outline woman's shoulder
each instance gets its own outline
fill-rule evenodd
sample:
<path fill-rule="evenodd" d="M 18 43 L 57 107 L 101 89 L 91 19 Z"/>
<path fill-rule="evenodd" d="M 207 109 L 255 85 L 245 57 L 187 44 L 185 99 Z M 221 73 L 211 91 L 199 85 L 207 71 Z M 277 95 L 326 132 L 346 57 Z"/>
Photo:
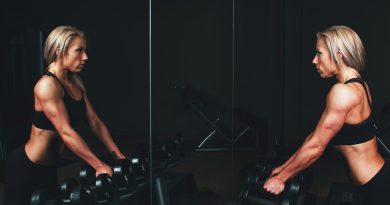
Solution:
<path fill-rule="evenodd" d="M 328 94 L 327 99 L 327 104 L 338 105 L 336 106 L 346 107 L 350 107 L 354 106 L 360 102 L 360 97 L 356 91 L 352 88 L 342 83 L 336 83 L 336 84 L 332 86 Z"/>
<path fill-rule="evenodd" d="M 46 97 L 50 96 L 57 95 L 61 96 L 63 91 L 61 84 L 55 79 L 52 77 L 44 75 L 38 80 L 34 88 L 34 94 L 38 97 Z"/>

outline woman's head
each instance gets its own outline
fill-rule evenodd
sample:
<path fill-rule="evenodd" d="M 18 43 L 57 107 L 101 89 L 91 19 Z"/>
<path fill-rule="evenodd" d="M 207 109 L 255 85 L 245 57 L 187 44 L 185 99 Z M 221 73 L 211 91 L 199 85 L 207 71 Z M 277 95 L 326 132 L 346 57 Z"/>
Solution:
<path fill-rule="evenodd" d="M 364 69 L 365 65 L 365 50 L 361 40 L 355 31 L 346 26 L 342 26 L 336 25 L 338 26 L 333 26 L 328 28 L 323 31 L 317 33 L 317 41 L 322 40 L 325 44 L 329 53 L 331 60 L 337 63 L 341 60 L 349 67 L 356 69 L 360 73 Z"/>
<path fill-rule="evenodd" d="M 47 38 L 45 45 L 44 52 L 44 57 L 47 64 L 48 65 L 49 65 L 56 61 L 59 57 L 63 57 L 67 52 L 72 42 L 76 39 L 80 40 L 80 38 L 84 41 L 85 41 L 85 37 L 84 32 L 81 31 L 73 27 L 69 26 L 59 26 L 52 31 Z"/>

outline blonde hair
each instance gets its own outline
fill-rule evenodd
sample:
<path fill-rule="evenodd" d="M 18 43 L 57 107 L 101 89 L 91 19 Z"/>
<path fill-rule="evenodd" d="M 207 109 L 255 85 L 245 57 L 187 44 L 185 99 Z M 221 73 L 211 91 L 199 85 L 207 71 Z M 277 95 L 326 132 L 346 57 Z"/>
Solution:
<path fill-rule="evenodd" d="M 83 37 L 86 41 L 87 39 L 83 31 L 81 31 L 74 27 L 70 26 L 58 26 L 58 27 L 51 31 L 51 32 L 47 38 L 46 41 L 44 49 L 44 58 L 48 66 L 57 60 L 57 58 L 63 56 L 64 54 L 67 50 L 69 45 L 75 37 Z M 84 85 L 81 79 L 77 74 L 71 73 L 70 73 L 69 77 L 71 78 L 79 85 L 83 92 L 87 92 Z M 59 50 L 59 54 L 57 55 L 56 51 L 57 47 Z"/>
<path fill-rule="evenodd" d="M 68 26 L 60 26 L 51 31 L 51 32 L 47 38 L 44 49 L 44 58 L 48 66 L 55 61 L 56 61 L 59 56 L 64 56 L 62 55 L 66 52 L 69 45 L 76 36 L 86 38 L 83 32 L 79 30 L 74 27 Z M 59 49 L 59 53 L 57 57 L 56 51 L 57 47 Z"/>
<path fill-rule="evenodd" d="M 364 69 L 365 65 L 365 50 L 362 42 L 360 38 L 355 31 L 350 28 L 346 26 L 337 25 L 328 28 L 323 31 L 317 33 L 317 40 L 322 39 L 324 40 L 331 55 L 332 60 L 334 60 L 338 63 L 339 59 L 337 58 L 337 54 L 339 51 L 342 55 L 342 59 L 346 65 L 357 70 L 360 73 Z"/>

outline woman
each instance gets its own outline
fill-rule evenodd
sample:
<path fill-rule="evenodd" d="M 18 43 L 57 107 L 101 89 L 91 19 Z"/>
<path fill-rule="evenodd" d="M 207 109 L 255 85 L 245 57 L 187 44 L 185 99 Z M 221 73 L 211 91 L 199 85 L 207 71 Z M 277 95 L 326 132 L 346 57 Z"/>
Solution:
<path fill-rule="evenodd" d="M 290 179 L 309 166 L 319 158 L 324 151 L 328 144 L 333 145 L 345 158 L 349 168 L 351 177 L 353 181 L 361 190 L 367 204 L 376 205 L 389 203 L 387 191 L 385 185 L 390 183 L 390 170 L 389 165 L 378 152 L 375 134 L 376 130 L 371 114 L 371 96 L 367 85 L 363 80 L 361 76 L 361 72 L 365 65 L 365 53 L 363 45 L 358 35 L 351 29 L 345 26 L 333 26 L 317 34 L 316 53 L 312 63 L 316 65 L 316 69 L 322 78 L 336 77 L 338 81 L 330 90 L 327 97 L 325 109 L 314 131 L 310 133 L 300 148 L 282 165 L 274 169 L 269 179 L 265 182 L 263 187 L 269 192 L 276 194 L 281 193 L 284 189 L 286 181 Z"/>
<path fill-rule="evenodd" d="M 111 135 L 106 126 L 97 115 L 89 99 L 85 88 L 79 75 L 88 60 L 86 52 L 86 39 L 83 32 L 68 26 L 59 26 L 50 33 L 45 44 L 44 56 L 48 66 L 46 74 L 42 76 L 36 84 L 34 90 L 34 113 L 30 136 L 26 144 L 15 150 L 9 158 L 5 175 L 5 183 L 4 204 L 29 204 L 31 193 L 37 189 L 57 190 L 57 176 L 56 161 L 63 150 L 64 144 L 74 153 L 96 170 L 96 175 L 104 173 L 112 174 L 112 169 L 98 158 L 91 150 L 75 129 L 83 124 L 83 121 L 87 121 L 93 133 L 98 136 L 109 151 L 113 153 L 116 158 L 121 159 L 125 157 L 114 142 Z"/>

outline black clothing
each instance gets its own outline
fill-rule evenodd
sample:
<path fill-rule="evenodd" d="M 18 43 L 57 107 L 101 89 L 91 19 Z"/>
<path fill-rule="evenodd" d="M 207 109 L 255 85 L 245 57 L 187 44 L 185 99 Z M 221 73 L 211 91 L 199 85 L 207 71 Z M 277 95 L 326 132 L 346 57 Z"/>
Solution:
<path fill-rule="evenodd" d="M 364 205 L 388 205 L 390 202 L 390 196 L 388 186 L 390 183 L 390 163 L 389 161 L 385 161 L 385 163 L 381 169 L 378 172 L 370 181 L 365 184 L 361 186 L 358 186 L 358 188 L 361 192 L 363 197 Z"/>
<path fill-rule="evenodd" d="M 358 124 L 346 124 L 346 122 L 343 126 L 330 142 L 331 145 L 349 145 L 358 144 L 369 141 L 370 140 L 374 137 L 377 131 L 377 129 L 374 122 L 372 118 L 372 117 L 371 113 L 370 115 L 367 119 L 362 122 Z M 361 83 L 363 86 L 371 109 L 371 103 L 369 99 L 369 96 L 368 91 L 363 79 L 359 78 L 354 78 L 345 82 L 345 84 L 356 82 Z"/>
<path fill-rule="evenodd" d="M 31 162 L 27 156 L 25 150 L 25 145 L 22 145 L 11 153 L 6 166 L 5 171 L 4 194 L 4 205 L 12 204 L 15 205 L 26 205 L 30 204 L 31 195 L 35 190 L 40 189 L 46 189 L 53 192 L 53 194 L 57 194 L 54 192 L 58 189 L 57 168 L 55 165 L 41 165 Z"/>
<path fill-rule="evenodd" d="M 44 74 L 55 78 L 61 85 L 64 90 L 64 93 L 63 100 L 68 113 L 69 118 L 69 122 L 70 122 L 72 127 L 75 128 L 83 126 L 86 121 L 86 107 L 85 102 L 83 96 L 80 100 L 76 100 L 72 99 L 62 83 L 61 82 L 55 75 L 50 72 L 47 72 Z M 53 125 L 47 117 L 44 112 L 34 110 L 32 122 L 33 125 L 41 129 L 55 131 L 54 125 Z"/>

